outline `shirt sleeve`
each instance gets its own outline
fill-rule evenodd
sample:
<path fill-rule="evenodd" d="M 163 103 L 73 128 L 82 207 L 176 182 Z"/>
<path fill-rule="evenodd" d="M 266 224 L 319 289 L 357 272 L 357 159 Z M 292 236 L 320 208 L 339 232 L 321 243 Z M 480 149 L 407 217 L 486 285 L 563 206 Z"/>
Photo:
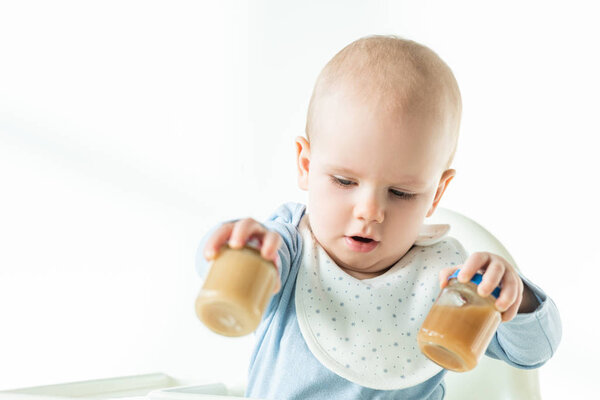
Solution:
<path fill-rule="evenodd" d="M 517 314 L 511 321 L 501 323 L 495 335 L 487 349 L 486 354 L 491 357 L 502 360 L 515 367 L 525 369 L 531 369 L 540 367 L 552 357 L 558 347 L 562 334 L 562 326 L 558 310 L 554 302 L 538 287 L 525 278 L 521 276 L 524 284 L 530 288 L 540 303 L 536 310 L 530 313 Z"/>
<path fill-rule="evenodd" d="M 278 250 L 278 270 L 280 277 L 282 290 L 286 285 L 290 272 L 291 266 L 296 264 L 301 254 L 302 244 L 301 236 L 298 230 L 298 226 L 306 210 L 306 206 L 298 203 L 286 203 L 279 207 L 263 224 L 268 229 L 276 232 L 282 237 L 282 243 Z"/>

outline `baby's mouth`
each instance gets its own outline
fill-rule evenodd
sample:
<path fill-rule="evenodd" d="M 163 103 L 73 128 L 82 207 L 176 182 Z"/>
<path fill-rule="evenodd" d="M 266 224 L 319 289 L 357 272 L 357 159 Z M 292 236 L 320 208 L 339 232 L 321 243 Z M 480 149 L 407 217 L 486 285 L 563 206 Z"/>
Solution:
<path fill-rule="evenodd" d="M 345 242 L 349 249 L 353 251 L 364 253 L 369 252 L 376 248 L 379 244 L 379 242 L 373 239 L 360 236 L 345 236 Z"/>
<path fill-rule="evenodd" d="M 373 239 L 366 238 L 358 236 L 352 236 L 351 238 L 357 241 L 364 243 L 368 243 L 373 241 Z"/>

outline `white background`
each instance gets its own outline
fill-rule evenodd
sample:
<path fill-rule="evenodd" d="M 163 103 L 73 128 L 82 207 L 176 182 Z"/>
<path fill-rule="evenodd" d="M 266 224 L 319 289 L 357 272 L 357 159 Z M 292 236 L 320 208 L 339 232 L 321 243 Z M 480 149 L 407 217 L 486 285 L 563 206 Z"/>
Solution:
<path fill-rule="evenodd" d="M 205 231 L 220 220 L 246 216 L 262 219 L 284 201 L 305 201 L 305 193 L 296 188 L 293 137 L 303 134 L 305 114 L 313 83 L 320 69 L 341 47 L 362 36 L 378 33 L 402 35 L 430 46 L 452 67 L 462 90 L 464 110 L 460 143 L 454 166 L 459 171 L 441 203 L 476 220 L 502 240 L 526 275 L 546 290 L 558 305 L 563 323 L 563 340 L 555 356 L 539 371 L 544 399 L 582 398 L 594 391 L 600 348 L 597 344 L 599 263 L 598 246 L 599 98 L 598 14 L 590 1 L 424 1 L 228 1 L 196 2 L 166 1 L 39 2 L 17 1 L 0 3 L 0 389 L 161 371 L 174 375 L 210 380 L 244 380 L 252 338 L 228 339 L 211 334 L 194 316 L 193 303 L 201 283 L 193 268 L 196 246 Z"/>

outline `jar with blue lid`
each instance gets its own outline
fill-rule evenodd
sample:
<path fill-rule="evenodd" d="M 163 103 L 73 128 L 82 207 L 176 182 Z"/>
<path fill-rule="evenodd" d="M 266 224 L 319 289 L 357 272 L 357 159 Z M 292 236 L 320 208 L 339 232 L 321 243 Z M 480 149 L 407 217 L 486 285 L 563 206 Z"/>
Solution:
<path fill-rule="evenodd" d="M 417 338 L 420 349 L 428 358 L 444 368 L 458 372 L 468 371 L 475 367 L 488 346 L 501 321 L 501 313 L 495 308 L 495 302 L 501 290 L 498 286 L 489 296 L 481 297 L 476 290 L 482 279 L 482 274 L 477 272 L 469 282 L 463 283 L 459 282 L 457 278 L 460 268 L 450 276 L 448 285 L 442 289 L 438 297 L 434 303 L 420 329 Z"/>

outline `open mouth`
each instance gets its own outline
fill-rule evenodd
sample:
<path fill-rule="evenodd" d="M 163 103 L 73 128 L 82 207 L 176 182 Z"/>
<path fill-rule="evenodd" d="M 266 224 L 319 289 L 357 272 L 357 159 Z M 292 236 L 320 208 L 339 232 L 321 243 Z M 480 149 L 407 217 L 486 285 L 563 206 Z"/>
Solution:
<path fill-rule="evenodd" d="M 376 248 L 379 244 L 379 242 L 375 240 L 358 236 L 346 236 L 345 239 L 346 244 L 350 250 L 360 252 L 369 252 Z"/>
<path fill-rule="evenodd" d="M 373 241 L 373 239 L 365 238 L 358 236 L 352 236 L 352 240 L 353 239 L 360 242 L 364 243 L 368 243 Z"/>

